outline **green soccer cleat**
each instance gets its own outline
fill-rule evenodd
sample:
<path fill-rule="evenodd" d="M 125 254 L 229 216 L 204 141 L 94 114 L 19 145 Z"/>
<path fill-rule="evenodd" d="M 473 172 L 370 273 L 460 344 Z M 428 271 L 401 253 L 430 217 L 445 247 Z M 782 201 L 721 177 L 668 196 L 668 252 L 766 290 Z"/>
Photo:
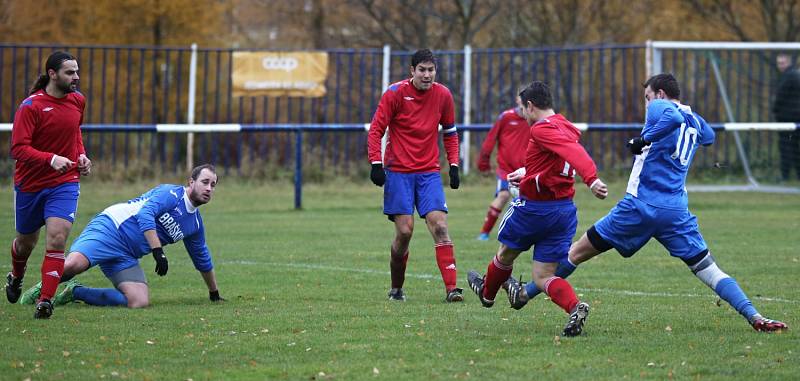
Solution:
<path fill-rule="evenodd" d="M 42 282 L 40 282 L 35 285 L 29 289 L 24 292 L 21 296 L 19 302 L 20 304 L 29 305 L 35 305 L 41 293 Z"/>
<path fill-rule="evenodd" d="M 75 278 L 67 282 L 63 290 L 54 297 L 53 302 L 54 306 L 59 306 L 74 302 L 73 290 L 78 287 L 82 287 L 83 285 L 79 283 Z"/>

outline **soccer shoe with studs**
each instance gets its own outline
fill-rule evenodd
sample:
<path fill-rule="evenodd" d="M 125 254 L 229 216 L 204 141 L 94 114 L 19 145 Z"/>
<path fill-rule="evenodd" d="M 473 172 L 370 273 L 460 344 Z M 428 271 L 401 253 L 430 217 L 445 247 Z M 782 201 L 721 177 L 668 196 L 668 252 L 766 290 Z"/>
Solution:
<path fill-rule="evenodd" d="M 590 309 L 588 304 L 584 302 L 580 302 L 575 307 L 570 315 L 568 323 L 566 324 L 562 334 L 564 336 L 571 337 L 580 335 L 582 332 L 582 328 L 588 315 Z"/>
<path fill-rule="evenodd" d="M 487 233 L 480 233 L 477 237 L 476 239 L 480 241 L 488 241 L 489 239 L 489 234 Z"/>
<path fill-rule="evenodd" d="M 476 271 L 470 270 L 467 275 L 467 280 L 470 288 L 474 291 L 478 297 L 482 305 L 487 308 L 491 308 L 494 304 L 494 300 L 488 300 L 483 297 L 483 293 L 484 281 L 483 277 Z"/>
<path fill-rule="evenodd" d="M 53 306 L 50 300 L 44 299 L 37 303 L 35 310 L 34 317 L 36 319 L 49 319 L 53 312 Z"/>
<path fill-rule="evenodd" d="M 19 301 L 20 304 L 29 305 L 35 305 L 41 293 L 42 282 L 38 282 L 38 283 L 23 293 Z"/>
<path fill-rule="evenodd" d="M 780 321 L 770 319 L 762 317 L 753 319 L 751 325 L 756 331 L 763 332 L 774 332 L 779 331 L 788 330 L 788 325 Z"/>
<path fill-rule="evenodd" d="M 463 302 L 464 298 L 463 297 L 463 290 L 460 288 L 453 288 L 447 293 L 445 301 L 449 303 L 458 302 Z"/>
<path fill-rule="evenodd" d="M 67 304 L 73 302 L 74 300 L 73 290 L 77 287 L 83 287 L 77 280 L 73 279 L 67 282 L 63 290 L 54 297 L 53 302 L 54 306 L 59 306 Z"/>
<path fill-rule="evenodd" d="M 508 280 L 503 284 L 503 288 L 506 289 L 510 306 L 516 310 L 520 310 L 526 305 L 528 301 L 527 299 L 523 300 L 522 294 L 525 289 L 525 284 L 519 282 L 514 278 L 511 275 Z"/>
<path fill-rule="evenodd" d="M 405 301 L 406 297 L 404 293 L 402 288 L 393 288 L 389 291 L 388 296 L 388 300 L 393 301 Z"/>
<path fill-rule="evenodd" d="M 7 298 L 10 303 L 16 303 L 19 299 L 22 292 L 22 278 L 15 278 L 10 271 L 7 275 L 7 282 L 5 288 Z"/>

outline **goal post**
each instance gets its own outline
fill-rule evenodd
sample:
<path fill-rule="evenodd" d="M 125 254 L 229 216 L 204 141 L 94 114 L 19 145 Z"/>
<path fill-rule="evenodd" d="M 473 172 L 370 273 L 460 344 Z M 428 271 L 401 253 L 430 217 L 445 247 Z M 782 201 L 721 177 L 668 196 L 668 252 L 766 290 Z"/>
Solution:
<path fill-rule="evenodd" d="M 774 94 L 780 73 L 775 64 L 775 58 L 781 53 L 793 56 L 796 64 L 800 57 L 800 42 L 713 42 L 647 41 L 646 66 L 648 76 L 666 72 L 674 73 L 681 84 L 681 100 L 691 106 L 709 122 L 734 124 L 738 127 L 719 132 L 723 149 L 735 149 L 737 161 L 728 163 L 717 163 L 716 167 L 720 169 L 720 184 L 691 187 L 697 190 L 720 191 L 736 191 L 743 190 L 796 193 L 800 188 L 800 158 L 797 150 L 786 149 L 786 136 L 792 136 L 796 145 L 800 134 L 796 127 L 791 129 L 787 124 L 774 123 L 771 106 L 774 101 Z M 780 165 L 793 167 L 788 178 Z"/>

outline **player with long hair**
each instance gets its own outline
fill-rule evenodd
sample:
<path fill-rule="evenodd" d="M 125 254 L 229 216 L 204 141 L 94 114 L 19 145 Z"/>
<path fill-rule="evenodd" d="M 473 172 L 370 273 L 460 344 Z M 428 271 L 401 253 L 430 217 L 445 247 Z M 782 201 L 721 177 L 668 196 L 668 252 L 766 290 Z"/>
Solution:
<path fill-rule="evenodd" d="M 77 59 L 69 53 L 58 51 L 51 54 L 46 61 L 45 73 L 38 77 L 28 97 L 22 101 L 15 115 L 12 132 L 11 156 L 16 160 L 14 177 L 16 236 L 11 245 L 12 271 L 8 273 L 5 289 L 8 301 L 15 304 L 19 298 L 28 260 L 38 241 L 40 229 L 45 225 L 46 235 L 45 254 L 41 270 L 42 290 L 35 309 L 34 317 L 38 319 L 48 319 L 53 313 L 52 300 L 64 269 L 64 248 L 76 215 L 80 188 L 80 176 L 90 175 L 91 163 L 84 148 L 80 129 L 85 107 L 85 99 L 77 89 L 79 82 L 79 69 Z"/>

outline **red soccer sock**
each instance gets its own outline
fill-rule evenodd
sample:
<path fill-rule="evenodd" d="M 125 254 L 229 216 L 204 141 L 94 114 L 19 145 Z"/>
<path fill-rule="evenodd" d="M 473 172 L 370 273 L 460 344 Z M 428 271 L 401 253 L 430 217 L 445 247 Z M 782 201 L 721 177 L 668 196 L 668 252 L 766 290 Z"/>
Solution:
<path fill-rule="evenodd" d="M 401 257 L 395 255 L 393 249 L 390 258 L 391 284 L 391 288 L 402 288 L 404 283 L 405 275 L 409 253 L 408 251 Z"/>
<path fill-rule="evenodd" d="M 435 245 L 436 260 L 447 292 L 448 292 L 456 287 L 457 273 L 454 255 L 454 248 L 451 241 L 444 241 Z"/>
<path fill-rule="evenodd" d="M 496 222 L 502 210 L 494 207 L 490 206 L 485 217 L 484 224 L 481 230 L 481 233 L 489 233 L 492 229 Z"/>
<path fill-rule="evenodd" d="M 545 284 L 545 291 L 552 301 L 563 309 L 569 314 L 571 313 L 573 309 L 579 302 L 579 301 L 570 283 L 562 278 L 553 276 Z"/>
<path fill-rule="evenodd" d="M 11 246 L 12 268 L 12 275 L 17 279 L 21 279 L 25 274 L 28 257 L 22 258 L 17 255 L 16 244 L 16 239 L 14 239 Z"/>
<path fill-rule="evenodd" d="M 65 255 L 63 251 L 51 250 L 47 250 L 41 269 L 42 283 L 41 294 L 39 300 L 47 299 L 52 300 L 60 281 L 64 268 Z"/>
<path fill-rule="evenodd" d="M 487 268 L 487 272 L 484 280 L 483 297 L 488 300 L 494 300 L 498 291 L 501 286 L 509 277 L 512 273 L 513 265 L 506 265 L 500 262 L 499 257 L 495 256 Z"/>

